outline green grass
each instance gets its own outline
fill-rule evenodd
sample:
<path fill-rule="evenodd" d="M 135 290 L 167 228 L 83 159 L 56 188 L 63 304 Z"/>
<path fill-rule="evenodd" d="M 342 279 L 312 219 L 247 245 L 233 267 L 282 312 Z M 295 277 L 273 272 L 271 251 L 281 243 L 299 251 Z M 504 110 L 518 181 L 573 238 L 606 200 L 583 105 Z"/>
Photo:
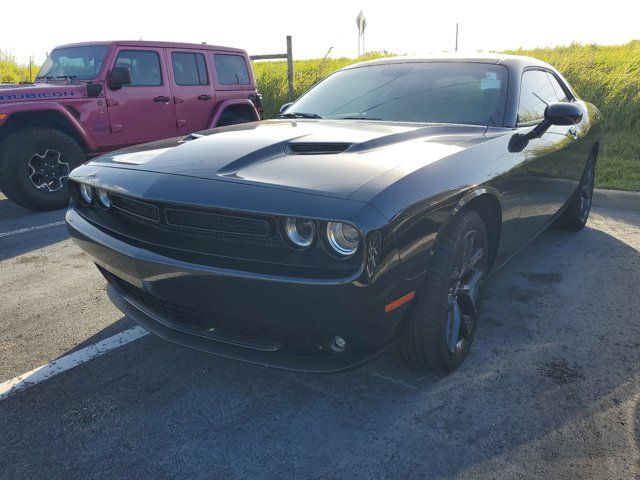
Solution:
<path fill-rule="evenodd" d="M 640 131 L 624 131 L 616 132 L 610 131 L 605 134 L 603 150 L 599 157 L 596 170 L 596 187 L 601 188 L 635 191 L 640 191 L 640 148 L 637 143 L 640 138 Z"/>
<path fill-rule="evenodd" d="M 29 81 L 29 69 L 28 65 L 19 65 L 14 58 L 8 53 L 0 49 L 0 83 L 16 83 L 24 81 Z M 35 74 L 37 69 L 33 69 L 33 73 Z"/>

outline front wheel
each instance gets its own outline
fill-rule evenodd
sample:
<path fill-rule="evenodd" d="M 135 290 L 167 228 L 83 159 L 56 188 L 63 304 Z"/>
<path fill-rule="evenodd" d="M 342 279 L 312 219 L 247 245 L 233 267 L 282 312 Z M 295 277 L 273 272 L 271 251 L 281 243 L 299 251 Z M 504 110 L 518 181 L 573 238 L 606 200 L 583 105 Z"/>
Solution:
<path fill-rule="evenodd" d="M 420 368 L 444 372 L 453 370 L 462 364 L 469 352 L 475 333 L 480 311 L 488 265 L 487 235 L 484 223 L 479 214 L 473 210 L 460 212 L 438 236 L 426 279 L 419 293 L 413 314 L 401 336 L 399 344 L 401 354 L 410 365 Z"/>
<path fill-rule="evenodd" d="M 23 207 L 35 210 L 50 210 L 64 208 L 68 203 L 69 196 L 67 184 L 68 177 L 72 169 L 80 165 L 84 160 L 84 154 L 77 142 L 68 135 L 58 130 L 44 127 L 34 127 L 19 130 L 9 135 L 0 146 L 0 189 L 10 200 Z"/>

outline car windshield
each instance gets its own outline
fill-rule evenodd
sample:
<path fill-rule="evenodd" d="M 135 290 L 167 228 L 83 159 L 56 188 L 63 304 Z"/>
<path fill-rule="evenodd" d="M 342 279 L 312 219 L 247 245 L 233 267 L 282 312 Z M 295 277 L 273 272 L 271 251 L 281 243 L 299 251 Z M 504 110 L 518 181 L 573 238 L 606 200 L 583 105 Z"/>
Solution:
<path fill-rule="evenodd" d="M 36 78 L 41 80 L 64 79 L 89 80 L 95 79 L 100 70 L 108 48 L 105 44 L 95 46 L 85 46 L 58 48 L 52 51 L 42 66 Z"/>
<path fill-rule="evenodd" d="M 283 117 L 378 120 L 390 121 L 452 123 L 497 126 L 502 125 L 506 103 L 507 69 L 501 65 L 467 62 L 407 62 L 366 66 L 339 71 L 320 83 L 282 113 Z"/>

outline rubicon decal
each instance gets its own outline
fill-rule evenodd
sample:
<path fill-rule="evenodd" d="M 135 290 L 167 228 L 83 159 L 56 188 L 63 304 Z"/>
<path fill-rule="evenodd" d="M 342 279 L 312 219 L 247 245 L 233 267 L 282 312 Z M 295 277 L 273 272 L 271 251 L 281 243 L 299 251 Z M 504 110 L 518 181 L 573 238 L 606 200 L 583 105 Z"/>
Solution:
<path fill-rule="evenodd" d="M 55 98 L 72 97 L 76 96 L 76 93 L 72 91 L 54 91 L 52 92 L 24 93 L 6 94 L 0 96 L 0 101 L 6 101 L 25 100 L 38 99 Z"/>

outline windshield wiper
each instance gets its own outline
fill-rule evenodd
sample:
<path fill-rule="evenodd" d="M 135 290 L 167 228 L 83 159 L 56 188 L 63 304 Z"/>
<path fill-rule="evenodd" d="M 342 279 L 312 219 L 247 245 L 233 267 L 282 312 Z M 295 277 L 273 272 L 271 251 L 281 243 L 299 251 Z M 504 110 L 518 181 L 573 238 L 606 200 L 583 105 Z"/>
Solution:
<path fill-rule="evenodd" d="M 45 83 L 49 82 L 48 81 L 48 80 L 52 80 L 54 77 L 50 75 L 40 75 L 35 77 L 35 80 L 39 80 L 44 79 Z"/>
<path fill-rule="evenodd" d="M 69 84 L 73 81 L 79 81 L 75 75 L 60 75 L 56 76 L 50 75 L 40 75 L 35 77 L 36 80 L 43 80 L 46 82 L 45 83 L 52 80 L 66 80 Z"/>
<path fill-rule="evenodd" d="M 296 112 L 292 112 L 290 113 L 284 113 L 280 114 L 275 118 L 302 118 L 317 119 L 321 119 L 322 117 L 318 115 L 313 113 Z"/>

